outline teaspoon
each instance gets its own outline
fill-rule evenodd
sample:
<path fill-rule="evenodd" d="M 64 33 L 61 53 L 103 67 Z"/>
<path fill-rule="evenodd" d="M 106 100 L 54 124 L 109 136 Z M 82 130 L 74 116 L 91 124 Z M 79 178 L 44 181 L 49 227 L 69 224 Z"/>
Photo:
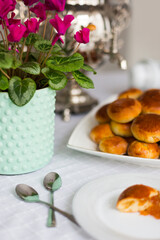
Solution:
<path fill-rule="evenodd" d="M 57 190 L 62 186 L 62 181 L 60 175 L 55 172 L 51 172 L 47 174 L 44 179 L 43 184 L 47 190 L 49 190 L 51 192 L 50 197 L 50 203 L 53 207 L 54 206 L 54 202 L 53 193 Z M 50 208 L 49 211 L 49 213 L 47 225 L 49 227 L 55 227 L 56 225 L 55 211 L 54 210 Z"/>
<path fill-rule="evenodd" d="M 25 184 L 19 184 L 17 185 L 15 190 L 18 196 L 22 199 L 27 202 L 35 202 L 44 204 L 48 206 L 54 210 L 58 212 L 62 215 L 64 216 L 77 225 L 78 225 L 78 224 L 75 219 L 74 216 L 64 211 L 63 211 L 56 207 L 51 205 L 52 204 L 43 201 L 39 199 L 39 197 L 38 192 L 31 187 Z"/>

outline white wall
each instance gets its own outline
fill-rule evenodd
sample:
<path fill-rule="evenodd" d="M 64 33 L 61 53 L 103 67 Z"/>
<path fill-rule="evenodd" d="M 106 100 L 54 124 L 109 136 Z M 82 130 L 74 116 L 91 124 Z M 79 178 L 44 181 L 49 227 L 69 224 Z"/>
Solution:
<path fill-rule="evenodd" d="M 128 60 L 128 62 L 129 66 L 131 66 L 137 61 L 146 58 L 152 58 L 160 61 L 160 0 L 132 0 L 132 17 L 130 25 L 127 31 L 126 38 L 126 43 L 125 54 Z"/>

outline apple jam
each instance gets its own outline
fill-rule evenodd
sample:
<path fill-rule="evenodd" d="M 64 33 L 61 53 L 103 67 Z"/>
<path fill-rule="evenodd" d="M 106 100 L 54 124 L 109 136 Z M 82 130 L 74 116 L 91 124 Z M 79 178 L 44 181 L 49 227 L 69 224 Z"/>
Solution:
<path fill-rule="evenodd" d="M 117 208 L 122 212 L 138 212 L 142 215 L 151 215 L 157 219 L 160 219 L 160 191 L 157 190 L 157 189 L 141 184 L 138 184 L 131 186 L 124 190 L 120 195 L 117 202 Z"/>
<path fill-rule="evenodd" d="M 151 205 L 151 206 L 146 209 L 142 211 L 140 211 L 140 214 L 143 215 L 151 215 L 157 219 L 160 219 L 160 191 L 158 195 L 153 197 L 150 199 Z"/>

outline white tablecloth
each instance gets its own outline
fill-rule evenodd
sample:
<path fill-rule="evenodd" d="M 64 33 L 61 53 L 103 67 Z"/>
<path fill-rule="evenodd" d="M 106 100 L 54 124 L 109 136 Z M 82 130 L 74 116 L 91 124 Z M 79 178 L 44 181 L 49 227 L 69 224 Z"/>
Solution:
<path fill-rule="evenodd" d="M 160 169 L 143 167 L 112 161 L 71 150 L 66 147 L 67 142 L 74 128 L 85 115 L 74 115 L 68 123 L 63 122 L 60 116 L 56 116 L 55 149 L 55 154 L 51 162 L 47 166 L 40 170 L 29 174 L 14 176 L 0 176 L 0 240 L 47 240 L 51 239 L 58 240 L 86 240 L 93 239 L 80 228 L 76 226 L 60 215 L 56 213 L 57 223 L 57 228 L 50 228 L 46 227 L 48 212 L 48 210 L 46 206 L 35 203 L 25 203 L 18 198 L 15 193 L 15 186 L 20 183 L 24 183 L 33 186 L 39 193 L 41 199 L 49 201 L 49 192 L 43 188 L 43 178 L 48 172 L 55 171 L 61 175 L 63 183 L 62 188 L 55 193 L 55 205 L 65 211 L 72 212 L 72 200 L 77 190 L 86 183 L 92 180 L 100 177 L 106 175 L 122 173 L 152 173 L 154 176 L 160 174 Z M 98 98 L 101 101 L 111 94 L 119 92 L 127 88 L 128 86 L 127 74 L 124 72 L 106 72 L 104 67 L 99 70 L 99 75 L 94 76 L 96 89 L 88 91 L 94 96 Z"/>

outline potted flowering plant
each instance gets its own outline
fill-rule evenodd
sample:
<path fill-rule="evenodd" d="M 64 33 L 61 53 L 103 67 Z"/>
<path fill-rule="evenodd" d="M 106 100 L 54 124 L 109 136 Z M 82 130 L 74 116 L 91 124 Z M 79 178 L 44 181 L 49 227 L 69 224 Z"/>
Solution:
<path fill-rule="evenodd" d="M 36 170 L 44 166 L 51 158 L 53 154 L 54 112 L 54 104 L 55 90 L 59 90 L 65 87 L 71 75 L 81 87 L 88 88 L 94 88 L 93 81 L 82 73 L 81 69 L 95 72 L 92 68 L 84 63 L 84 58 L 77 52 L 78 48 L 81 43 L 85 44 L 89 42 L 89 38 L 90 28 L 84 28 L 74 34 L 74 39 L 77 43 L 76 49 L 69 55 L 64 53 L 59 43 L 64 43 L 63 37 L 74 19 L 73 15 L 66 15 L 62 20 L 57 12 L 63 11 L 65 7 L 65 0 L 45 0 L 44 4 L 37 0 L 23 0 L 24 4 L 28 7 L 28 18 L 23 22 L 15 17 L 16 0 L 0 0 L 0 22 L 2 29 L 0 32 L 1 39 L 0 44 L 0 136 L 0 174 L 16 174 L 28 172 Z M 50 39 L 46 39 L 47 22 L 51 25 Z M 53 18 L 48 21 L 48 12 L 53 10 Z M 41 24 L 44 28 L 42 36 L 38 33 Z"/>

